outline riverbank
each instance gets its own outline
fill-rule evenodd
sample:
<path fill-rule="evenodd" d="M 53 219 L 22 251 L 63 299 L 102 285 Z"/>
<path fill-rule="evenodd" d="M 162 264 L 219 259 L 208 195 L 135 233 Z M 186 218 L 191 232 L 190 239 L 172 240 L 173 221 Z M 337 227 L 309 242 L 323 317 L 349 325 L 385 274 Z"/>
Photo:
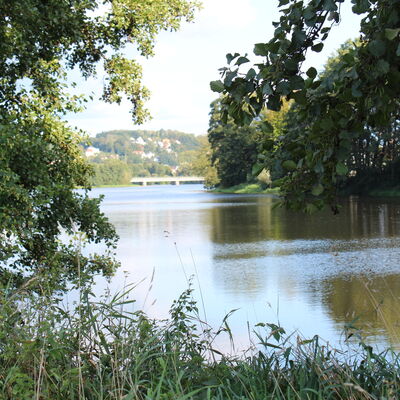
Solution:
<path fill-rule="evenodd" d="M 245 183 L 237 185 L 227 188 L 216 188 L 211 191 L 214 192 L 219 193 L 234 194 L 272 194 L 279 195 L 279 188 L 269 188 L 265 189 L 259 184 L 250 184 Z"/>
<path fill-rule="evenodd" d="M 378 354 L 362 341 L 353 357 L 349 346 L 342 350 L 335 350 L 315 336 L 308 340 L 290 335 L 280 326 L 266 323 L 258 324 L 253 345 L 242 355 L 226 355 L 215 349 L 216 336 L 225 335 L 227 341 L 234 342 L 229 326 L 229 317 L 224 318 L 220 329 L 215 333 L 199 318 L 197 307 L 188 288 L 172 305 L 169 319 L 161 321 L 150 319 L 142 311 L 132 311 L 133 300 L 128 300 L 128 293 L 108 297 L 109 300 L 90 300 L 90 291 L 83 291 L 76 309 L 67 312 L 59 308 L 59 302 L 45 297 L 29 296 L 24 292 L 10 293 L 4 289 L 1 293 L 0 314 L 2 321 L 0 329 L 0 398 L 6 400 L 36 398 L 44 400 L 63 400 L 69 398 L 92 400 L 109 399 L 153 400 L 248 399 L 258 400 L 279 399 L 394 399 L 400 397 L 400 360 L 398 355 L 389 350 Z M 24 306 L 15 314 L 16 304 Z M 358 333 L 349 330 L 345 336 Z"/>
<path fill-rule="evenodd" d="M 210 191 L 217 193 L 234 194 L 273 194 L 279 196 L 280 192 L 280 188 L 278 187 L 264 189 L 261 184 L 250 184 L 245 183 L 237 185 L 227 188 L 216 188 Z M 361 194 L 360 195 L 364 197 L 400 197 L 400 188 L 376 188 L 368 190 Z M 347 190 L 340 193 L 346 197 L 354 193 L 352 191 Z"/>

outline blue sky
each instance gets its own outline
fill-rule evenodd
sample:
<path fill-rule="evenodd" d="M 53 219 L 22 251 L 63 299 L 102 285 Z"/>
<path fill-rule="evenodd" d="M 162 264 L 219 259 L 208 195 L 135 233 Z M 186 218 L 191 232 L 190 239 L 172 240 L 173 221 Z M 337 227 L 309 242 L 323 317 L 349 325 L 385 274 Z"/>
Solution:
<path fill-rule="evenodd" d="M 116 129 L 172 129 L 194 134 L 205 134 L 208 127 L 209 104 L 217 97 L 209 88 L 209 81 L 219 79 L 218 69 L 226 64 L 226 53 L 235 52 L 252 54 L 254 43 L 267 42 L 273 35 L 272 22 L 279 20 L 278 0 L 203 0 L 203 9 L 197 13 L 194 23 L 184 23 L 179 32 L 162 32 L 157 41 L 154 58 L 142 60 L 145 85 L 151 90 L 151 99 L 147 104 L 153 119 L 139 127 L 131 122 L 128 102 L 118 105 L 112 105 L 96 100 L 88 104 L 86 111 L 78 115 L 69 116 L 70 124 L 86 131 L 91 135 L 107 130 Z M 339 26 L 335 27 L 325 45 L 325 49 L 320 53 L 310 53 L 304 68 L 311 66 L 321 69 L 329 55 L 346 40 L 357 37 L 360 18 L 351 13 L 349 1 L 343 7 L 342 20 Z M 97 78 L 79 82 L 79 89 L 84 93 L 93 92 L 96 99 L 100 97 L 102 85 L 101 72 Z"/>

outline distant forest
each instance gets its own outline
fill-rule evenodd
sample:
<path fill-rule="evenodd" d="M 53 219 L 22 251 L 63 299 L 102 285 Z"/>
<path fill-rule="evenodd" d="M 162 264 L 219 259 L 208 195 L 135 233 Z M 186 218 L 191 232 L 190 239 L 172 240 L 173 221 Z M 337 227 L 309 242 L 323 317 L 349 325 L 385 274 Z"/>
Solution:
<path fill-rule="evenodd" d="M 173 130 L 161 130 L 156 131 L 140 130 L 117 130 L 102 132 L 91 138 L 91 146 L 84 146 L 84 151 L 94 170 L 91 183 L 95 185 L 108 185 L 129 184 L 131 177 L 186 175 L 202 172 L 196 168 L 196 163 L 202 150 L 208 144 L 206 136 L 198 136 Z"/>

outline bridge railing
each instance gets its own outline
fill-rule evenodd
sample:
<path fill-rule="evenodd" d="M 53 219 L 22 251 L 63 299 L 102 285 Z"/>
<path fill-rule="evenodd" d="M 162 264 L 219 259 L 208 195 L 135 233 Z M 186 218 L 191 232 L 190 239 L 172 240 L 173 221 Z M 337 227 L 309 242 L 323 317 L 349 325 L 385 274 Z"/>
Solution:
<path fill-rule="evenodd" d="M 175 185 L 179 185 L 182 182 L 204 182 L 204 177 L 192 176 L 178 176 L 174 177 L 173 176 L 169 177 L 136 177 L 132 178 L 130 182 L 133 183 L 140 183 L 144 186 L 145 186 L 149 183 L 164 183 L 168 182 L 175 183 Z"/>

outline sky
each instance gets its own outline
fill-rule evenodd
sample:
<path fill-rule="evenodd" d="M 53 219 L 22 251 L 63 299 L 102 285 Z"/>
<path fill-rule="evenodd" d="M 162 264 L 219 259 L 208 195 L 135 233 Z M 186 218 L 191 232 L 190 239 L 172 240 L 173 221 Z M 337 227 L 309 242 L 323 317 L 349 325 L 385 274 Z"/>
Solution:
<path fill-rule="evenodd" d="M 158 37 L 155 48 L 155 56 L 149 59 L 142 58 L 144 85 L 151 91 L 151 100 L 146 104 L 152 116 L 151 120 L 139 126 L 133 124 L 129 111 L 130 107 L 129 102 L 124 102 L 120 105 L 111 105 L 95 99 L 101 96 L 103 81 L 101 72 L 96 79 L 92 78 L 86 81 L 78 80 L 78 89 L 85 93 L 93 93 L 95 100 L 89 103 L 85 112 L 67 117 L 70 125 L 83 129 L 92 136 L 103 131 L 117 129 L 146 129 L 151 130 L 168 129 L 177 130 L 188 133 L 207 134 L 210 103 L 218 96 L 209 89 L 209 81 L 220 79 L 218 69 L 226 65 L 226 53 L 251 54 L 255 43 L 266 42 L 272 38 L 274 29 L 271 22 L 279 20 L 278 0 L 203 0 L 203 9 L 197 12 L 194 23 L 183 23 L 179 32 L 162 32 Z M 350 0 L 343 5 L 341 24 L 334 28 L 326 42 L 324 50 L 320 53 L 310 53 L 304 65 L 305 70 L 311 66 L 321 69 L 329 56 L 345 41 L 358 36 L 360 18 L 351 13 Z"/>

